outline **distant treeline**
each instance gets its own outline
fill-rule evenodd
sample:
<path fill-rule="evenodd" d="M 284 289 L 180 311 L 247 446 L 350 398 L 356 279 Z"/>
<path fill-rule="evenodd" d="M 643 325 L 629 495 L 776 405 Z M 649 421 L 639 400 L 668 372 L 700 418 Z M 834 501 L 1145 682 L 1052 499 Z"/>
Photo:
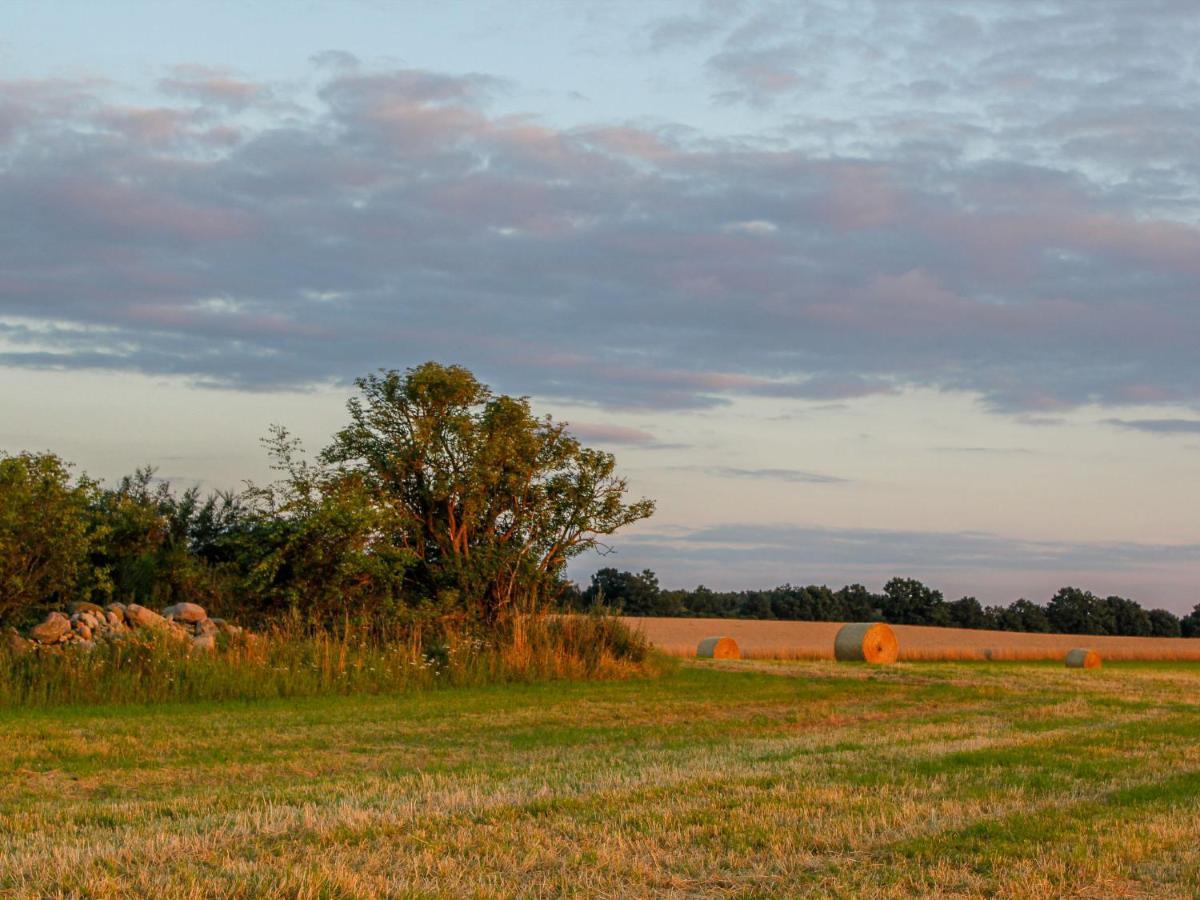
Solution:
<path fill-rule="evenodd" d="M 877 594 L 856 583 L 834 590 L 826 586 L 793 586 L 789 584 L 767 590 L 717 591 L 701 586 L 691 590 L 663 590 L 654 572 L 647 570 L 637 573 L 605 567 L 592 576 L 590 586 L 570 593 L 568 604 L 581 610 L 605 605 L 630 616 L 666 616 L 821 621 L 881 620 L 889 623 L 1030 632 L 1133 636 L 1200 637 L 1200 603 L 1184 618 L 1163 609 L 1146 610 L 1135 601 L 1118 596 L 1101 597 L 1075 587 L 1062 587 L 1044 606 L 1022 598 L 1007 606 L 983 606 L 971 595 L 948 603 L 941 592 L 913 579 L 894 578 Z"/>

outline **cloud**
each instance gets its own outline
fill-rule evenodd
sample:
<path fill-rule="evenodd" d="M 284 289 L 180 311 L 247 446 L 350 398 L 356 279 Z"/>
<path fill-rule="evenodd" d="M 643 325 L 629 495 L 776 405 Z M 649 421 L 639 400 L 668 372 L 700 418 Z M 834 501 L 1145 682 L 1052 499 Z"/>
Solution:
<path fill-rule="evenodd" d="M 985 603 L 1009 603 L 1020 595 L 1044 602 L 1060 587 L 1070 583 L 1104 594 L 1113 593 L 1131 596 L 1148 607 L 1164 604 L 1182 615 L 1195 605 L 1194 587 L 1200 568 L 1200 544 L 1171 544 L 1030 540 L 982 532 L 945 532 L 730 522 L 703 527 L 659 527 L 652 524 L 619 537 L 613 557 L 582 557 L 573 564 L 571 577 L 583 581 L 601 564 L 636 570 L 651 568 L 666 587 L 705 585 L 724 590 L 762 589 L 781 584 L 865 584 L 877 591 L 891 577 L 914 577 L 945 591 L 949 599 L 969 593 Z"/>
<path fill-rule="evenodd" d="M 1183 434 L 1200 434 L 1200 420 L 1192 419 L 1167 418 L 1161 419 L 1137 419 L 1131 420 L 1115 418 L 1105 419 L 1105 423 L 1122 428 L 1154 434 L 1166 435 Z"/>
<path fill-rule="evenodd" d="M 794 469 L 780 468 L 744 468 L 724 466 L 706 467 L 702 470 L 718 477 L 729 478 L 755 479 L 799 483 L 822 484 L 841 484 L 848 483 L 847 479 L 823 474 Z"/>
<path fill-rule="evenodd" d="M 856 528 L 841 529 L 788 525 L 729 523 L 694 529 L 678 529 L 660 532 L 648 531 L 622 538 L 621 551 L 646 559 L 660 552 L 682 564 L 691 559 L 794 566 L 798 569 L 818 567 L 902 570 L 909 566 L 931 571 L 958 570 L 1109 570 L 1200 563 L 1200 544 L 1180 545 L 1098 542 L 1036 541 L 979 532 L 937 532 Z"/>
<path fill-rule="evenodd" d="M 581 441 L 605 445 L 609 444 L 633 446 L 652 446 L 658 443 L 654 435 L 644 430 L 632 427 L 613 424 L 573 422 L 568 425 L 568 431 Z"/>
<path fill-rule="evenodd" d="M 182 65 L 175 68 L 170 76 L 159 80 L 158 87 L 163 93 L 197 101 L 205 105 L 223 107 L 236 112 L 262 102 L 270 98 L 272 92 L 265 86 L 237 76 L 229 70 L 198 65 Z"/>
<path fill-rule="evenodd" d="M 1181 4 L 1150 2 L 1134 16 L 1112 2 L 1088 7 L 1122 35 L 1119 47 L 1072 6 L 1050 3 L 1027 9 L 978 0 L 947 16 L 928 4 L 903 1 L 822 7 L 710 5 L 696 27 L 676 23 L 678 41 L 712 42 L 716 55 L 793 67 L 806 87 L 758 85 L 782 127 L 765 138 L 699 133 L 668 122 L 598 122 L 568 127 L 495 108 L 510 86 L 489 74 L 377 68 L 337 54 L 315 62 L 313 93 L 197 65 L 172 69 L 132 107 L 105 81 L 0 82 L 0 321 L 23 324 L 3 332 L 0 364 L 161 372 L 251 390 L 343 382 L 367 370 L 435 358 L 467 364 L 500 389 L 611 409 L 705 409 L 750 396 L 789 405 L 895 393 L 914 387 L 970 392 L 996 412 L 1044 423 L 1079 405 L 1199 409 L 1200 173 L 1192 151 L 1200 135 L 1198 105 L 1176 64 L 1197 28 Z M 749 90 L 750 70 L 704 64 L 717 89 Z"/>

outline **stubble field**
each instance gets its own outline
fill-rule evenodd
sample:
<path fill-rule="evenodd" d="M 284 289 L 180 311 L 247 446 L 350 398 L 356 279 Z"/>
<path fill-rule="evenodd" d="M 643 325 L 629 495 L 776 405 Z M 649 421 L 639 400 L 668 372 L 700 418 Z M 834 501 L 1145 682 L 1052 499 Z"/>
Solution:
<path fill-rule="evenodd" d="M 1200 639 L 1043 634 L 916 626 L 894 625 L 902 661 L 953 661 L 984 660 L 1007 661 L 1062 660 L 1070 649 L 1080 647 L 1095 649 L 1107 661 L 1200 661 Z M 651 642 L 670 655 L 686 657 L 695 656 L 698 642 L 713 635 L 734 637 L 746 658 L 810 660 L 833 659 L 834 638 L 843 623 L 702 618 L 628 617 L 623 620 L 633 628 L 643 631 Z"/>
<path fill-rule="evenodd" d="M 1200 887 L 1200 669 L 1180 663 L 1118 664 L 1087 672 L 1038 663 L 909 663 L 880 669 L 850 663 L 745 661 L 682 664 L 659 679 L 488 687 L 385 696 L 91 709 L 0 710 L 0 896 L 194 896 L 733 896 L 804 895 L 1195 896 Z"/>

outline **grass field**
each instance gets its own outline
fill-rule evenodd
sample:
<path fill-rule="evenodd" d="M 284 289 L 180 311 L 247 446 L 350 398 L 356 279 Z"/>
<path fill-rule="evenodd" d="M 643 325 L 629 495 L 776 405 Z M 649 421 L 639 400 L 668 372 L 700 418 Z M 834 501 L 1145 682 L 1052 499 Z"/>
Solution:
<path fill-rule="evenodd" d="M 1200 639 L 1043 634 L 916 626 L 894 625 L 902 661 L 1013 660 L 1063 660 L 1069 650 L 1076 647 L 1093 648 L 1107 661 L 1127 660 L 1200 661 Z M 842 623 L 824 622 L 655 617 L 626 617 L 624 621 L 643 632 L 651 642 L 670 655 L 694 657 L 699 640 L 712 636 L 734 637 L 746 658 L 769 659 L 832 659 L 834 639 Z"/>
<path fill-rule="evenodd" d="M 1118 664 L 1087 673 L 1049 664 L 905 664 L 884 668 L 817 662 L 684 662 L 660 679 L 493 686 L 385 696 L 327 697 L 242 703 L 0 710 L 0 896 L 105 895 L 147 896 L 580 895 L 809 895 L 1196 896 L 1200 883 L 1200 668 L 1179 664 Z"/>

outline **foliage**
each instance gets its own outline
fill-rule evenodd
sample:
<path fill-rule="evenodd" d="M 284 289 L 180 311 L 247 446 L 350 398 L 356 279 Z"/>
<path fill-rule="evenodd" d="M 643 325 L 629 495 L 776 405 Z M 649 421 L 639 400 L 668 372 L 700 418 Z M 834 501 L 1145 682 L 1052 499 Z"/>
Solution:
<path fill-rule="evenodd" d="M 377 637 L 442 620 L 487 624 L 497 636 L 505 619 L 538 611 L 564 587 L 564 565 L 618 529 L 653 513 L 651 500 L 626 501 L 627 482 L 616 475 L 613 455 L 584 447 L 549 417 L 535 417 L 526 399 L 494 394 L 463 368 L 429 363 L 403 372 L 387 371 L 358 380 L 360 395 L 349 401 L 350 422 L 312 463 L 284 428 L 274 427 L 265 442 L 279 480 L 265 486 L 248 485 L 242 492 L 202 495 L 196 487 L 177 492 L 145 466 L 107 489 L 84 477 L 71 480 L 67 465 L 53 454 L 0 456 L 0 623 L 25 624 L 47 608 L 85 599 L 116 599 L 158 608 L 181 601 L 197 602 L 213 613 L 259 627 L 281 621 L 311 629 L 372 630 Z"/>
<path fill-rule="evenodd" d="M 85 477 L 72 480 L 68 465 L 52 453 L 7 455 L 0 452 L 0 623 L 26 620 L 57 602 L 107 591 L 110 586 L 103 570 L 94 566 L 89 556 L 108 530 L 90 513 L 98 487 Z"/>
<path fill-rule="evenodd" d="M 230 542 L 243 577 L 242 586 L 249 601 L 247 611 L 255 621 L 268 621 L 283 614 L 317 628 L 351 624 L 369 627 L 405 611 L 403 592 L 405 575 L 414 557 L 400 542 L 404 532 L 394 507 L 374 502 L 361 474 L 306 462 L 296 441 L 284 428 L 275 428 L 265 442 L 281 480 L 265 487 L 249 486 L 243 497 L 249 510 L 238 532 Z"/>
<path fill-rule="evenodd" d="M 240 499 L 228 493 L 214 493 L 201 500 L 199 489 L 194 486 L 177 495 L 166 481 L 156 481 L 153 468 L 148 465 L 121 479 L 115 488 L 98 490 L 94 502 L 94 514 L 104 525 L 104 538 L 93 548 L 92 563 L 109 575 L 114 599 L 158 608 L 178 602 L 195 602 L 217 612 L 230 605 L 226 599 L 235 587 L 229 567 L 220 565 L 226 558 L 224 535 L 236 528 L 244 512 Z"/>
<path fill-rule="evenodd" d="M 627 482 L 616 475 L 613 455 L 583 447 L 558 423 L 532 415 L 527 399 L 494 394 L 464 368 L 428 363 L 405 372 L 387 371 L 356 380 L 361 394 L 348 402 L 351 422 L 322 454 L 323 462 L 359 476 L 371 502 L 392 511 L 399 529 L 396 541 L 413 555 L 405 586 L 416 596 L 434 601 L 448 596 L 483 621 L 495 622 L 514 612 L 532 610 L 557 592 L 567 560 L 600 545 L 600 538 L 653 513 L 649 499 L 626 503 Z"/>

